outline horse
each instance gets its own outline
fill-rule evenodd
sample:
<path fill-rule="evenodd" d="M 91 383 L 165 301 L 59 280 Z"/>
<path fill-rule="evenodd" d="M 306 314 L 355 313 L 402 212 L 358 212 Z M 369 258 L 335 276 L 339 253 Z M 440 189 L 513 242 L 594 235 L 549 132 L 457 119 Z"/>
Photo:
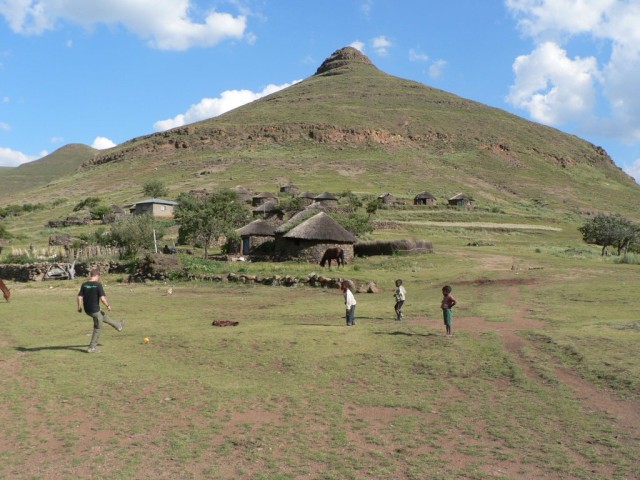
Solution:
<path fill-rule="evenodd" d="M 330 248 L 325 251 L 323 256 L 320 262 L 320 266 L 323 267 L 326 265 L 324 264 L 328 262 L 329 271 L 331 269 L 331 261 L 335 260 L 339 268 L 341 264 L 344 268 L 345 263 L 344 256 L 344 250 L 338 246 L 334 248 Z"/>
<path fill-rule="evenodd" d="M 9 302 L 11 293 L 10 294 L 10 290 L 6 286 L 2 280 L 0 278 L 0 289 L 3 293 L 3 295 L 6 301 Z"/>

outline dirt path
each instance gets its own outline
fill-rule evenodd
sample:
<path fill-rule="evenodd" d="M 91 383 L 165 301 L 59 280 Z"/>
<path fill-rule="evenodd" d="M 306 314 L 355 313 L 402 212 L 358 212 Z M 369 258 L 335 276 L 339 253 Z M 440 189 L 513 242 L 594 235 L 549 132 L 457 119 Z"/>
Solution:
<path fill-rule="evenodd" d="M 502 338 L 506 350 L 511 353 L 528 376 L 535 379 L 539 378 L 537 374 L 523 354 L 523 347 L 537 348 L 534 344 L 519 334 L 519 332 L 535 329 L 541 329 L 545 327 L 545 322 L 530 318 L 527 306 L 518 301 L 519 295 L 518 287 L 508 287 L 508 292 L 513 308 L 513 316 L 511 322 L 489 322 L 483 318 L 475 317 L 460 318 L 456 327 L 459 331 L 464 331 L 476 334 L 492 331 L 496 333 Z M 584 405 L 586 411 L 596 411 L 603 412 L 614 419 L 619 427 L 631 433 L 635 438 L 640 439 L 640 400 L 634 399 L 621 399 L 611 392 L 599 388 L 577 375 L 567 368 L 557 365 L 554 372 L 560 382 L 572 389 L 576 398 Z"/>

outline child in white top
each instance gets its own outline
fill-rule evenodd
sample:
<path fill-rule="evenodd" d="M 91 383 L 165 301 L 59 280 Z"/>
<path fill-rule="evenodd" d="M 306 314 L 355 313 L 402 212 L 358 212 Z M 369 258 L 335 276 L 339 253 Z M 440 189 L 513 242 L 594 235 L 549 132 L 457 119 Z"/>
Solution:
<path fill-rule="evenodd" d="M 394 296 L 396 302 L 394 306 L 396 317 L 396 321 L 400 321 L 403 319 L 402 308 L 406 298 L 406 291 L 403 285 L 403 280 L 399 279 L 395 281 L 396 288 Z"/>
<path fill-rule="evenodd" d="M 349 288 L 349 283 L 345 281 L 346 282 L 342 282 L 341 287 L 344 297 L 345 304 L 346 310 L 346 322 L 347 326 L 355 325 L 355 308 L 357 303 L 353 294 Z"/>

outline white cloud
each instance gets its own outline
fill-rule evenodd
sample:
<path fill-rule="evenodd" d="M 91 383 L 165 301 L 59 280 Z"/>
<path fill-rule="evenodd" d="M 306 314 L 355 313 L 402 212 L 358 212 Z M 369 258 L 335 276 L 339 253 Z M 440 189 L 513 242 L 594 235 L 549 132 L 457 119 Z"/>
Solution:
<path fill-rule="evenodd" d="M 42 157 L 36 156 L 30 156 L 18 151 L 7 148 L 0 147 L 0 166 L 6 166 L 15 167 L 20 165 L 24 163 L 30 162 Z M 40 156 L 47 155 L 45 154 Z"/>
<path fill-rule="evenodd" d="M 593 112 L 596 98 L 595 81 L 599 76 L 596 59 L 592 57 L 584 59 L 579 58 L 571 59 L 567 56 L 567 52 L 554 43 L 548 42 L 539 45 L 532 54 L 519 56 L 516 60 L 513 67 L 517 82 L 511 87 L 507 100 L 516 107 L 526 109 L 535 120 L 552 125 L 556 125 L 589 115 Z"/>
<path fill-rule="evenodd" d="M 4 16 L 14 32 L 28 35 L 39 34 L 55 28 L 58 23 L 66 21 L 76 23 L 88 28 L 97 24 L 120 25 L 147 41 L 154 48 L 170 50 L 183 50 L 196 46 L 212 46 L 228 38 L 239 39 L 243 37 L 246 26 L 246 16 L 242 15 L 236 16 L 211 10 L 203 14 L 199 22 L 190 15 L 198 9 L 191 0 L 9 0 L 0 0 L 0 15 Z M 250 36 L 249 41 L 255 41 L 255 36 Z"/>
<path fill-rule="evenodd" d="M 11 126 L 8 124 L 4 122 L 0 122 L 0 130 L 9 131 L 11 130 Z"/>
<path fill-rule="evenodd" d="M 302 80 L 296 80 L 290 83 L 279 85 L 269 85 L 259 92 L 254 92 L 250 90 L 230 90 L 224 91 L 218 98 L 204 98 L 198 103 L 191 106 L 185 113 L 179 114 L 172 118 L 158 121 L 154 125 L 155 131 L 163 131 L 220 115 L 226 112 L 288 87 Z"/>
<path fill-rule="evenodd" d="M 436 60 L 429 65 L 429 76 L 432 78 L 438 78 L 442 75 L 444 70 L 448 64 L 445 60 Z"/>
<path fill-rule="evenodd" d="M 362 53 L 364 53 L 365 47 L 365 43 L 361 41 L 357 40 L 348 45 L 358 50 Z"/>
<path fill-rule="evenodd" d="M 388 55 L 388 50 L 393 44 L 383 35 L 377 37 L 372 40 L 372 45 L 374 49 L 378 55 L 384 56 Z"/>
<path fill-rule="evenodd" d="M 634 177 L 637 182 L 640 183 L 640 158 L 638 158 L 630 165 L 624 168 L 624 171 L 631 176 Z"/>
<path fill-rule="evenodd" d="M 514 64 L 516 78 L 508 99 L 516 106 L 526 109 L 533 118 L 555 124 L 574 121 L 582 132 L 604 135 L 631 143 L 640 141 L 640 98 L 637 94 L 637 80 L 640 76 L 640 1 L 631 0 L 505 0 L 505 4 L 517 18 L 520 29 L 534 40 L 537 46 L 531 54 L 519 57 Z M 568 52 L 573 38 L 583 47 L 591 48 L 593 55 L 587 58 L 572 57 Z M 554 53 L 549 45 L 557 46 Z M 539 70 L 533 73 L 534 63 Z M 561 64 L 554 65 L 554 59 Z M 596 103 L 599 96 L 601 104 Z"/>
<path fill-rule="evenodd" d="M 116 146 L 118 145 L 111 140 L 107 138 L 102 136 L 97 136 L 94 140 L 91 146 L 92 147 L 101 150 L 111 148 Z"/>
<path fill-rule="evenodd" d="M 371 0 L 366 0 L 361 4 L 360 8 L 363 14 L 366 18 L 370 17 L 373 6 L 373 1 Z"/>
<path fill-rule="evenodd" d="M 612 10 L 616 8 L 622 1 L 616 0 L 506 0 L 507 7 L 519 17 L 519 27 L 528 35 L 540 39 L 585 33 L 591 33 L 601 25 L 606 22 Z"/>
<path fill-rule="evenodd" d="M 411 48 L 409 51 L 409 60 L 413 62 L 425 62 L 429 59 L 428 55 L 420 52 Z"/>

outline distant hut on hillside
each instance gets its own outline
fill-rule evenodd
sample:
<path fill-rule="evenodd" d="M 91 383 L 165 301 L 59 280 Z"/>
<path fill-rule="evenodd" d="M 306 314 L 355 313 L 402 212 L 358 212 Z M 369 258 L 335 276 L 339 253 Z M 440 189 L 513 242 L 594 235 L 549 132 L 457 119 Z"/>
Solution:
<path fill-rule="evenodd" d="M 275 228 L 268 222 L 262 219 L 257 219 L 241 228 L 236 230 L 241 239 L 241 254 L 245 255 L 249 255 L 258 251 L 260 246 L 266 242 L 274 240 L 275 236 Z"/>
<path fill-rule="evenodd" d="M 388 192 L 378 195 L 377 199 L 386 205 L 392 205 L 396 202 L 396 197 L 390 193 Z"/>
<path fill-rule="evenodd" d="M 278 202 L 278 198 L 276 194 L 269 192 L 262 192 L 252 197 L 252 206 L 256 207 L 270 201 L 277 204 Z"/>
<path fill-rule="evenodd" d="M 315 198 L 316 194 L 311 192 L 303 192 L 299 194 L 298 193 L 297 197 L 302 198 L 304 202 L 305 205 L 309 205 L 313 203 Z"/>
<path fill-rule="evenodd" d="M 146 214 L 150 214 L 156 218 L 173 218 L 174 214 L 174 210 L 178 203 L 174 201 L 154 198 L 127 205 L 131 214 L 137 215 Z"/>
<path fill-rule="evenodd" d="M 238 197 L 242 202 L 249 202 L 252 198 L 253 194 L 251 191 L 240 185 L 238 185 L 231 189 L 234 191 Z"/>
<path fill-rule="evenodd" d="M 314 197 L 314 202 L 322 205 L 328 207 L 338 207 L 338 198 L 328 192 L 324 192 Z"/>
<path fill-rule="evenodd" d="M 414 197 L 414 205 L 435 205 L 436 203 L 436 197 L 430 193 L 426 191 L 419 193 Z"/>
<path fill-rule="evenodd" d="M 102 219 L 103 223 L 107 224 L 108 223 L 112 223 L 121 218 L 128 215 L 127 211 L 118 205 L 112 204 L 110 207 L 110 212 L 104 215 L 103 215 Z"/>
<path fill-rule="evenodd" d="M 298 193 L 299 192 L 299 188 L 295 185 L 292 183 L 286 183 L 288 184 L 281 185 L 279 188 L 279 192 L 282 193 L 288 193 L 294 195 Z"/>
<path fill-rule="evenodd" d="M 355 236 L 324 212 L 320 212 L 295 225 L 298 220 L 309 214 L 309 211 L 303 211 L 276 229 L 275 249 L 277 257 L 281 259 L 290 259 L 294 258 L 303 259 L 316 264 L 321 260 L 326 248 L 341 247 L 344 251 L 346 260 L 353 259 L 353 245 L 356 240 Z"/>
<path fill-rule="evenodd" d="M 448 200 L 448 204 L 452 206 L 463 207 L 472 207 L 475 205 L 475 201 L 469 194 L 459 193 L 453 197 Z"/>
<path fill-rule="evenodd" d="M 269 201 L 262 204 L 255 208 L 252 212 L 254 217 L 261 217 L 264 219 L 275 220 L 279 223 L 284 217 L 284 213 L 277 203 Z"/>

